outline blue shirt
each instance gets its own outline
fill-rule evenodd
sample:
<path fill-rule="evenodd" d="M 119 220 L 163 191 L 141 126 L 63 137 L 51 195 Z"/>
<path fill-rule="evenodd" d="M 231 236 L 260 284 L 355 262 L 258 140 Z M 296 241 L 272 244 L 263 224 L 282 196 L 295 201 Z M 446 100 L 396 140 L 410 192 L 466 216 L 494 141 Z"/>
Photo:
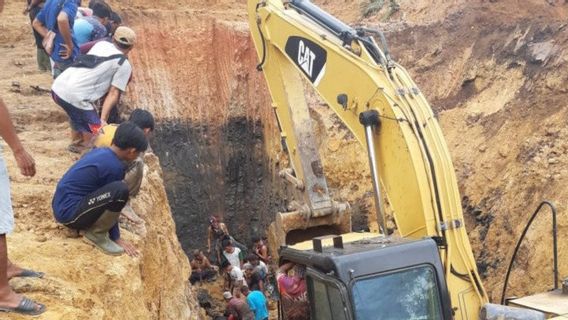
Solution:
<path fill-rule="evenodd" d="M 47 29 L 56 33 L 53 50 L 51 57 L 55 62 L 72 62 L 79 53 L 79 47 L 76 42 L 73 32 L 74 21 L 77 14 L 78 6 L 76 0 L 47 0 L 47 1 L 42 9 L 36 17 Z M 67 60 L 62 59 L 59 54 L 64 42 L 63 38 L 57 27 L 57 17 L 61 11 L 67 14 L 70 26 L 70 30 L 74 46 L 71 58 Z"/>
<path fill-rule="evenodd" d="M 126 166 L 110 148 L 96 148 L 88 153 L 74 164 L 64 175 L 58 184 L 52 202 L 52 206 L 55 217 L 58 222 L 65 223 L 70 221 L 74 218 L 79 205 L 86 196 L 108 184 L 116 181 L 120 181 L 124 179 Z M 110 230 L 111 238 L 118 239 L 119 237 L 118 224 Z"/>
<path fill-rule="evenodd" d="M 255 320 L 261 320 L 268 319 L 268 311 L 266 303 L 266 299 L 263 293 L 255 290 L 250 292 L 247 297 L 247 302 L 251 310 L 255 316 Z"/>
<path fill-rule="evenodd" d="M 85 43 L 96 40 L 106 37 L 108 34 L 106 27 L 96 18 L 91 16 L 76 20 L 73 29 L 76 40 L 79 46 L 83 45 Z"/>

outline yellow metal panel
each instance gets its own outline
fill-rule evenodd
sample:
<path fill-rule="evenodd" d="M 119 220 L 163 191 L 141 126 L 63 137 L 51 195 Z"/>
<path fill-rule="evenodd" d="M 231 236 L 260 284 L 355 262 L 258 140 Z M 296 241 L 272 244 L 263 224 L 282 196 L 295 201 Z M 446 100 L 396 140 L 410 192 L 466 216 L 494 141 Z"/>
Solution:
<path fill-rule="evenodd" d="M 375 148 L 381 183 L 384 187 L 400 234 L 404 237 L 440 236 L 447 240 L 447 248 L 441 251 L 441 256 L 446 272 L 447 282 L 457 319 L 477 319 L 480 307 L 488 299 L 481 285 L 474 258 L 464 225 L 461 203 L 453 165 L 439 125 L 428 103 L 408 74 L 401 66 L 396 65 L 391 74 L 371 60 L 362 45 L 354 43 L 352 47 L 363 48 L 360 57 L 341 45 L 336 37 L 293 9 L 286 9 L 281 0 L 263 0 L 257 10 L 257 0 L 249 0 L 249 16 L 252 36 L 259 56 L 266 54 L 266 62 L 263 69 L 283 129 L 286 136 L 294 169 L 298 170 L 298 159 L 293 150 L 298 143 L 291 129 L 289 108 L 294 108 L 294 103 L 305 103 L 304 93 L 298 75 L 303 75 L 285 51 L 286 44 L 290 36 L 302 37 L 316 43 L 328 53 L 325 73 L 313 86 L 321 97 L 353 133 L 360 143 L 365 144 L 364 128 L 359 122 L 359 113 L 368 110 L 378 110 L 382 122 L 380 130 L 375 133 Z M 341 93 L 348 96 L 348 106 L 345 110 L 336 99 Z M 297 172 L 297 177 L 302 178 L 302 172 Z M 264 36 L 263 42 L 259 28 Z"/>

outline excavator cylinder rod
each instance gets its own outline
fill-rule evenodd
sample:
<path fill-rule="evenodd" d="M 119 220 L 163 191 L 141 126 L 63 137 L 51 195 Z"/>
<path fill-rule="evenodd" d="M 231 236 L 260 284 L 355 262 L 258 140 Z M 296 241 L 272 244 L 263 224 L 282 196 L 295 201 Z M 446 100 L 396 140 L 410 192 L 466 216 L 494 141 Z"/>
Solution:
<path fill-rule="evenodd" d="M 355 36 L 356 33 L 355 30 L 350 27 L 328 13 L 324 11 L 318 7 L 307 0 L 292 0 L 288 3 L 294 8 L 308 16 L 314 21 L 327 29 L 333 33 L 337 36 L 342 40 L 344 44 L 350 44 Z"/>

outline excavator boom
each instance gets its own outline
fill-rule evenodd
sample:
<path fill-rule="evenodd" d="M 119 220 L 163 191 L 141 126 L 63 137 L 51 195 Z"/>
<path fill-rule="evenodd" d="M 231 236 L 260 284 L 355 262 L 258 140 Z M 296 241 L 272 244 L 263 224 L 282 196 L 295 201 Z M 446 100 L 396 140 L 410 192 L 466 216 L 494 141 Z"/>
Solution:
<path fill-rule="evenodd" d="M 433 238 L 437 243 L 456 319 L 477 319 L 480 308 L 488 300 L 481 283 L 465 228 L 457 182 L 450 155 L 439 125 L 427 101 L 406 70 L 391 59 L 385 45 L 379 48 L 373 35 L 382 36 L 379 32 L 366 29 L 353 29 L 320 9 L 307 0 L 249 0 L 248 7 L 251 32 L 260 61 L 259 69 L 263 70 L 294 171 L 289 173 L 289 180 L 296 180 L 304 189 L 309 207 L 307 217 L 316 219 L 319 212 L 339 212 L 336 205 L 327 195 L 327 184 L 321 183 L 323 175 L 319 158 L 309 158 L 315 148 L 309 130 L 309 113 L 304 91 L 304 82 L 309 83 L 367 150 L 369 157 L 379 224 L 384 232 L 384 203 L 388 202 L 388 211 L 393 215 L 399 236 L 410 239 Z M 324 195 L 316 202 L 317 195 Z"/>

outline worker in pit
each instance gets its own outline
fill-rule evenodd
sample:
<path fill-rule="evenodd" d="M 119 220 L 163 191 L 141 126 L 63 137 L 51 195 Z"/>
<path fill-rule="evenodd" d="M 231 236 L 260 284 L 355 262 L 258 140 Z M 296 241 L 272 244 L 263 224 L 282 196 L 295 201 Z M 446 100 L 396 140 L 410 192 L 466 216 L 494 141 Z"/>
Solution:
<path fill-rule="evenodd" d="M 207 243 L 207 253 L 211 256 L 211 249 L 213 249 L 213 257 L 212 261 L 220 266 L 223 258 L 222 253 L 225 247 L 222 243 L 226 240 L 230 240 L 233 246 L 237 247 L 241 251 L 243 252 L 243 258 L 246 253 L 246 246 L 245 246 L 237 241 L 230 235 L 227 227 L 225 223 L 221 222 L 218 215 L 213 215 L 209 217 L 209 221 Z"/>
<path fill-rule="evenodd" d="M 209 261 L 200 249 L 195 249 L 193 253 L 193 258 L 190 262 L 191 267 L 192 271 L 190 278 L 190 283 L 193 285 L 198 282 L 205 281 L 211 282 L 216 280 L 218 269 L 216 266 L 211 265 Z"/>
<path fill-rule="evenodd" d="M 84 238 L 103 252 L 110 255 L 120 255 L 125 252 L 131 256 L 137 256 L 138 252 L 133 245 L 120 237 L 120 231 L 118 221 L 121 212 L 129 198 L 129 192 L 128 185 L 123 181 L 126 169 L 126 163 L 136 160 L 141 152 L 147 149 L 148 143 L 143 131 L 135 124 L 131 122 L 124 122 L 116 130 L 110 148 L 97 148 L 89 152 L 78 161 L 67 171 L 58 184 L 53 198 L 52 205 L 56 220 L 69 228 L 77 230 L 84 230 Z"/>
<path fill-rule="evenodd" d="M 226 239 L 231 239 L 228 229 L 225 223 L 221 222 L 218 215 L 213 215 L 209 217 L 207 251 L 210 255 L 212 245 L 213 243 L 213 251 L 215 260 L 218 265 L 221 265 L 221 254 L 223 250 L 222 242 Z"/>
<path fill-rule="evenodd" d="M 291 262 L 286 262 L 280 266 L 277 275 L 277 282 L 279 291 L 281 298 L 281 304 L 285 320 L 309 320 L 309 305 L 307 293 L 307 288 L 305 278 L 305 267 Z"/>

